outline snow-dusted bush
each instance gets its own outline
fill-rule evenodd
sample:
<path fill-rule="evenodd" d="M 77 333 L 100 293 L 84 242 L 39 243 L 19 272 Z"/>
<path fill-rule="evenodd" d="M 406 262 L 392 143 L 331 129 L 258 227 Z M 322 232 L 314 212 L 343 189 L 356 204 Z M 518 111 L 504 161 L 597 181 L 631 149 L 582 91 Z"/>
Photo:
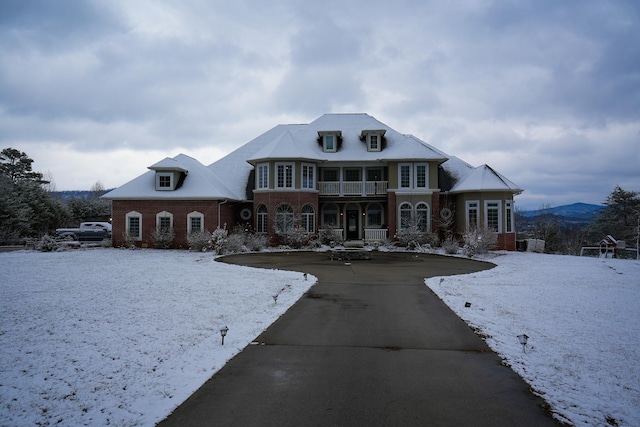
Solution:
<path fill-rule="evenodd" d="M 309 234 L 304 228 L 300 227 L 295 227 L 291 233 L 285 234 L 281 234 L 280 237 L 285 244 L 294 249 L 299 249 L 307 245 L 309 238 Z"/>
<path fill-rule="evenodd" d="M 136 242 L 136 238 L 127 232 L 126 231 L 122 233 L 123 241 L 123 246 L 124 248 L 133 249 L 136 247 L 135 242 Z"/>
<path fill-rule="evenodd" d="M 414 249 L 422 247 L 426 245 L 435 246 L 438 244 L 438 237 L 433 233 L 426 231 L 422 231 L 415 225 L 411 225 L 401 230 L 397 233 L 396 237 L 398 240 L 400 246 L 409 248 L 410 249 Z"/>
<path fill-rule="evenodd" d="M 496 232 L 485 227 L 480 227 L 464 234 L 464 243 L 463 251 L 466 256 L 472 257 L 478 254 L 483 254 L 496 247 L 497 239 L 497 234 Z"/>
<path fill-rule="evenodd" d="M 175 237 L 175 233 L 172 228 L 162 228 L 160 229 L 156 229 L 151 235 L 155 247 L 159 249 L 166 249 L 170 247 L 173 243 Z"/>
<path fill-rule="evenodd" d="M 58 244 L 56 240 L 47 234 L 46 234 L 35 244 L 35 249 L 44 252 L 49 252 L 58 250 Z"/>
<path fill-rule="evenodd" d="M 231 233 L 227 232 L 226 223 L 223 228 L 218 227 L 211 235 L 211 244 L 216 253 L 222 255 L 227 254 L 261 250 L 267 247 L 269 243 L 269 237 L 266 235 L 254 233 L 250 228 L 239 225 L 234 227 Z"/>
<path fill-rule="evenodd" d="M 442 248 L 444 249 L 445 253 L 450 254 L 457 254 L 459 249 L 459 243 L 455 237 L 453 236 L 448 236 L 441 244 Z"/>
<path fill-rule="evenodd" d="M 268 247 L 270 242 L 270 237 L 265 234 L 261 234 L 257 233 L 247 232 L 245 235 L 245 244 L 247 248 L 251 251 L 259 251 L 264 249 Z"/>
<path fill-rule="evenodd" d="M 223 237 L 219 238 L 214 245 L 214 249 L 216 253 L 220 255 L 236 253 L 247 252 L 248 250 L 244 243 L 244 233 L 233 233 Z"/>
<path fill-rule="evenodd" d="M 333 229 L 329 228 L 325 229 L 321 229 L 318 234 L 318 239 L 321 244 L 328 245 L 339 240 L 339 235 L 337 231 Z"/>
<path fill-rule="evenodd" d="M 188 234 L 187 239 L 189 246 L 190 250 L 195 251 L 203 252 L 211 249 L 212 245 L 212 234 L 206 230 L 202 231 L 196 231 Z"/>

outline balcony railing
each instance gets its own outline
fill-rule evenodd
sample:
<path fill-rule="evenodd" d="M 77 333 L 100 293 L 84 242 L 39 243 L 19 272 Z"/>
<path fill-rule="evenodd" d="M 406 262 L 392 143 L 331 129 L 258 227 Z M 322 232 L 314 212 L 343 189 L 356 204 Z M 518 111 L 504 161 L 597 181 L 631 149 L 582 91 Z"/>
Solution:
<path fill-rule="evenodd" d="M 365 196 L 382 195 L 387 194 L 388 181 L 336 181 L 332 182 L 318 182 L 319 194 L 325 196 Z"/>

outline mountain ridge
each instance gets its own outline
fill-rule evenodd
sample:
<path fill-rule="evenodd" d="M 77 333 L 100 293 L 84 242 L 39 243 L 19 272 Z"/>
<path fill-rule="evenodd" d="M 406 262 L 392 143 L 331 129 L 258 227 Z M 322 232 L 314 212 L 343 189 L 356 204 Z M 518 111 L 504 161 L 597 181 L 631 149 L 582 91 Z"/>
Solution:
<path fill-rule="evenodd" d="M 589 219 L 593 219 L 598 215 L 600 211 L 606 208 L 607 206 L 577 202 L 572 204 L 540 209 L 520 212 L 522 216 L 529 217 L 535 217 L 543 215 L 549 215 L 549 214 L 558 216 L 576 218 Z"/>

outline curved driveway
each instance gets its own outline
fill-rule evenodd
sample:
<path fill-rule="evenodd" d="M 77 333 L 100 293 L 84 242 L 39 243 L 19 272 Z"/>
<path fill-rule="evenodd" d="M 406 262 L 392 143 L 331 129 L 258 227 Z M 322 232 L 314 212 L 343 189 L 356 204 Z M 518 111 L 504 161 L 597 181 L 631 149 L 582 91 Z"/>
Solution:
<path fill-rule="evenodd" d="M 331 261 L 326 253 L 292 252 L 288 253 L 248 254 L 223 257 L 220 261 L 249 266 L 308 272 L 318 277 L 318 283 L 250 345 L 228 363 L 160 425 L 165 426 L 499 426 L 533 426 L 558 425 L 544 409 L 544 402 L 532 394 L 523 380 L 502 364 L 498 356 L 424 284 L 424 277 L 463 274 L 493 268 L 492 264 L 464 259 L 409 253 L 374 253 L 373 260 L 345 262 Z"/>

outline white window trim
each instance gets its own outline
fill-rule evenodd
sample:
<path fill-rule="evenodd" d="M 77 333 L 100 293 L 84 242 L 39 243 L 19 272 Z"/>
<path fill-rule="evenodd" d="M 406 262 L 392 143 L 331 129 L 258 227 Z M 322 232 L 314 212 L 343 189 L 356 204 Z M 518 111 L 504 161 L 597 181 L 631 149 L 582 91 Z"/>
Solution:
<path fill-rule="evenodd" d="M 484 220 L 483 222 L 485 227 L 488 228 L 488 216 L 489 204 L 497 204 L 497 207 L 496 207 L 498 215 L 498 228 L 497 233 L 502 233 L 503 226 L 502 221 L 503 216 L 502 215 L 502 204 L 500 200 L 486 200 L 484 203 Z"/>
<path fill-rule="evenodd" d="M 302 189 L 311 190 L 315 190 L 316 188 L 316 165 L 312 163 L 302 163 L 301 168 L 301 187 Z M 305 187 L 305 181 L 304 176 L 305 168 L 310 168 L 312 172 L 311 183 L 311 187 Z"/>
<path fill-rule="evenodd" d="M 506 231 L 507 233 L 511 233 L 515 232 L 515 217 L 514 202 L 509 200 L 505 202 L 505 207 Z M 509 219 L 509 215 L 507 215 L 507 212 L 510 212 L 510 221 Z"/>
<path fill-rule="evenodd" d="M 425 162 L 420 162 L 422 163 L 417 163 L 413 164 L 413 184 L 416 189 L 428 189 L 429 187 L 429 164 Z M 425 166 L 425 186 L 423 187 L 418 187 L 418 166 Z"/>
<path fill-rule="evenodd" d="M 170 172 L 156 172 L 155 185 L 157 191 L 172 191 L 174 188 L 174 174 Z M 160 178 L 163 177 L 169 177 L 170 181 L 169 182 L 169 186 L 165 187 L 161 187 L 160 182 Z"/>
<path fill-rule="evenodd" d="M 425 201 L 421 201 L 416 203 L 414 209 L 414 213 L 416 225 L 419 225 L 418 208 L 421 205 L 425 205 L 427 209 L 423 209 L 426 211 L 426 230 L 424 231 L 430 232 L 431 230 L 431 209 L 430 205 L 426 202 Z"/>
<path fill-rule="evenodd" d="M 411 163 L 399 163 L 398 166 L 398 188 L 404 190 L 408 190 L 413 188 L 413 181 L 414 177 L 413 168 Z M 408 166 L 409 168 L 409 185 L 405 187 L 402 186 L 402 168 Z"/>
<path fill-rule="evenodd" d="M 275 189 L 295 189 L 296 182 L 295 167 L 295 162 L 277 162 L 275 165 L 275 174 L 274 178 L 275 182 Z M 291 186 L 286 186 L 286 174 L 284 180 L 285 186 L 279 186 L 279 181 L 278 177 L 279 171 L 279 166 L 283 166 L 286 168 L 287 166 L 291 167 Z"/>
<path fill-rule="evenodd" d="M 256 188 L 259 189 L 268 189 L 269 187 L 269 163 L 260 163 L 256 165 Z M 264 184 L 260 181 L 261 176 L 260 172 L 262 168 L 264 170 L 265 178 L 266 182 L 265 185 L 261 185 Z"/>
<path fill-rule="evenodd" d="M 472 230 L 471 224 L 470 223 L 470 219 L 469 215 L 471 204 L 475 204 L 476 216 L 476 220 L 478 221 L 475 225 L 476 229 L 479 225 L 480 215 L 480 205 L 479 200 L 468 200 L 465 204 L 465 216 L 466 230 L 468 231 Z"/>
<path fill-rule="evenodd" d="M 262 204 L 257 207 L 256 212 L 256 228 L 257 232 L 262 233 L 268 233 L 268 210 L 266 205 Z M 264 208 L 264 211 L 261 211 L 261 208 Z M 265 226 L 261 228 L 261 224 Z"/>
<path fill-rule="evenodd" d="M 337 152 L 337 142 L 338 138 L 336 134 L 330 133 L 322 135 L 323 149 L 324 152 L 333 153 Z M 327 137 L 330 136 L 333 138 L 333 148 L 331 149 L 327 148 Z"/>
<path fill-rule="evenodd" d="M 312 205 L 304 205 L 301 211 L 302 227 L 309 233 L 315 233 L 315 225 L 316 209 Z M 309 208 L 311 211 L 305 212 L 305 208 Z M 307 224 L 310 227 L 306 227 Z"/>
<path fill-rule="evenodd" d="M 191 217 L 192 218 L 201 218 L 201 228 L 200 232 L 206 230 L 205 225 L 205 217 L 203 213 L 197 211 L 193 211 L 187 215 L 187 232 L 189 235 L 192 231 Z"/>
<path fill-rule="evenodd" d="M 139 218 L 139 231 L 140 231 L 139 235 L 134 237 L 133 240 L 137 241 L 141 241 L 142 239 L 142 232 L 143 228 L 142 227 L 143 219 L 142 214 L 136 211 L 130 211 L 132 212 L 128 212 L 125 216 L 125 229 L 127 234 L 129 235 L 130 226 L 129 222 L 130 218 Z"/>
<path fill-rule="evenodd" d="M 410 208 L 406 210 L 410 211 L 410 219 L 414 218 L 414 205 L 413 205 L 409 202 L 401 202 L 398 206 L 397 211 L 397 215 L 398 221 L 397 228 L 398 232 L 404 230 L 402 222 L 402 210 L 403 212 L 402 206 L 406 205 Z"/>
<path fill-rule="evenodd" d="M 378 152 L 382 151 L 382 134 L 380 133 L 375 132 L 373 133 L 368 133 L 366 137 L 367 141 L 367 150 L 370 152 Z M 372 147 L 372 142 L 371 137 L 376 135 L 377 139 L 377 147 L 375 148 Z"/>
<path fill-rule="evenodd" d="M 170 219 L 170 229 L 173 229 L 174 218 L 172 213 L 165 211 L 163 211 L 156 214 L 156 230 L 160 230 L 160 218 L 165 217 L 169 217 Z"/>

